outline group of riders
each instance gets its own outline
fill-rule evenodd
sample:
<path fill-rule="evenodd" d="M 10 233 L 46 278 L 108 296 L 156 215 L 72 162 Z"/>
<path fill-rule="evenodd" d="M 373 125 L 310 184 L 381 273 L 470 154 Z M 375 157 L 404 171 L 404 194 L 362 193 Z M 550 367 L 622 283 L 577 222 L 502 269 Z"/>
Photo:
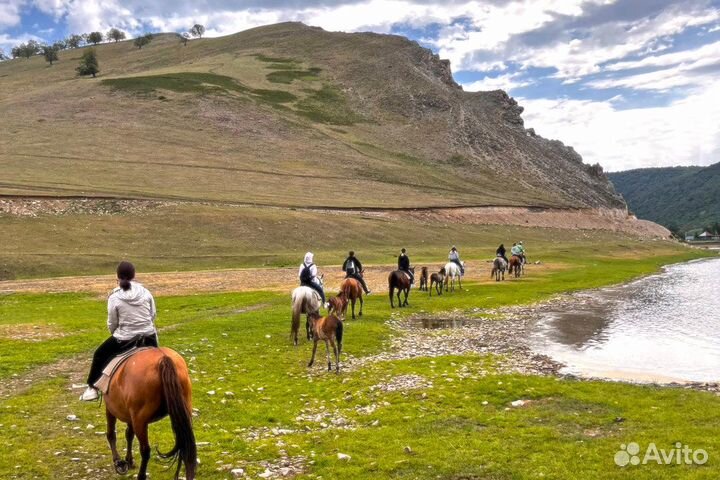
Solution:
<path fill-rule="evenodd" d="M 318 293 L 324 306 L 327 303 L 321 279 L 318 275 L 318 270 L 314 262 L 314 256 L 313 252 L 307 252 L 302 263 L 299 268 L 298 276 L 301 286 L 309 287 Z M 363 265 L 357 258 L 354 251 L 349 251 L 348 256 L 343 263 L 342 270 L 348 278 L 356 279 L 361 285 L 366 295 L 370 295 L 372 291 L 368 288 L 363 276 Z M 397 259 L 397 269 L 408 275 L 410 279 L 410 283 L 414 284 L 415 276 L 406 249 L 402 248 Z M 459 267 L 461 276 L 465 273 L 464 265 L 460 258 L 458 249 L 453 245 L 448 255 L 448 260 Z M 524 264 L 525 260 L 525 251 L 522 241 L 513 244 L 511 251 L 511 256 L 517 256 Z M 502 244 L 496 249 L 496 255 L 504 259 L 506 264 L 509 263 L 504 245 Z"/>
<path fill-rule="evenodd" d="M 135 282 L 135 267 L 129 262 L 122 261 L 116 269 L 118 286 L 109 295 L 107 305 L 108 314 L 107 325 L 111 335 L 95 352 L 87 381 L 88 387 L 79 399 L 86 401 L 96 400 L 100 395 L 94 385 L 101 377 L 104 368 L 114 357 L 136 347 L 158 347 L 157 329 L 155 325 L 156 307 L 152 294 L 140 283 Z M 327 306 L 321 278 L 318 274 L 318 269 L 314 262 L 314 253 L 307 252 L 298 272 L 300 284 L 314 290 L 319 294 L 323 305 Z M 362 275 L 363 265 L 351 250 L 341 267 L 347 278 L 355 278 L 368 296 L 372 293 Z M 411 285 L 414 283 L 414 273 L 406 249 L 402 248 L 397 260 L 397 268 L 409 276 Z M 458 265 L 463 276 L 464 267 L 456 247 L 452 246 L 447 259 Z M 521 241 L 511 247 L 511 254 L 525 260 L 525 251 Z M 497 256 L 507 260 L 505 247 L 501 243 L 496 252 Z"/>

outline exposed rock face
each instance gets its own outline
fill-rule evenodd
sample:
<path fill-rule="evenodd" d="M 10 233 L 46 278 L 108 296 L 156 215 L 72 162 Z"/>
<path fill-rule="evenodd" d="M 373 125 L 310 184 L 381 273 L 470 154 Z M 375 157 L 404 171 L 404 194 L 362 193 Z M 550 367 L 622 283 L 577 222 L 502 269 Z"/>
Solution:
<path fill-rule="evenodd" d="M 310 62 L 324 61 L 324 65 L 346 89 L 354 105 L 369 121 L 379 126 L 375 132 L 389 149 L 410 153 L 442 168 L 461 167 L 463 177 L 476 179 L 476 185 L 505 185 L 530 205 L 590 208 L 626 209 L 625 203 L 599 167 L 584 164 L 580 155 L 572 148 L 559 141 L 543 139 L 531 129 L 526 130 L 522 116 L 523 108 L 503 90 L 467 93 L 453 80 L 449 62 L 441 59 L 431 51 L 403 37 L 365 33 L 351 34 L 312 30 L 314 43 L 323 45 L 330 51 L 343 47 L 343 54 L 319 59 L 313 52 Z M 291 45 L 282 45 L 282 51 L 298 56 L 298 50 Z M 304 36 L 309 28 L 295 25 L 297 35 Z"/>

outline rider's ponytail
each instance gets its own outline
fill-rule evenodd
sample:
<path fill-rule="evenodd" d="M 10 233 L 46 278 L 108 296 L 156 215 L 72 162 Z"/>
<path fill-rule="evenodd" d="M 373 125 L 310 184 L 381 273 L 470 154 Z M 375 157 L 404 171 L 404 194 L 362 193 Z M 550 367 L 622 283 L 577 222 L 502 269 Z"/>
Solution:
<path fill-rule="evenodd" d="M 131 286 L 131 282 L 135 277 L 135 268 L 133 264 L 127 261 L 123 261 L 118 265 L 117 270 L 117 277 L 119 281 L 119 285 L 121 289 L 125 291 L 129 290 Z"/>

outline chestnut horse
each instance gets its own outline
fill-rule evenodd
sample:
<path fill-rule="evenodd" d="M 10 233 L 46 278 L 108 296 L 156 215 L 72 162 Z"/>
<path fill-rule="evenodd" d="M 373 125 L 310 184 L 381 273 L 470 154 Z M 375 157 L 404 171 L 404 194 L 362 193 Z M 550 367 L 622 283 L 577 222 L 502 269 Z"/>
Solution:
<path fill-rule="evenodd" d="M 348 301 L 346 296 L 344 292 L 340 291 L 338 295 L 334 297 L 328 298 L 328 313 L 333 313 L 340 318 L 344 318 L 347 307 Z"/>
<path fill-rule="evenodd" d="M 400 270 L 397 270 L 390 273 L 388 279 L 390 304 L 391 302 L 391 308 L 394 308 L 394 301 L 393 299 L 395 290 L 397 289 L 398 307 L 408 306 L 408 298 L 410 287 L 411 287 L 410 278 L 408 274 Z M 404 301 L 401 301 L 401 292 L 405 293 Z M 414 273 L 414 266 L 409 269 Z"/>
<path fill-rule="evenodd" d="M 360 304 L 359 316 L 362 317 L 363 313 L 363 290 L 359 280 L 352 278 L 346 278 L 342 283 L 340 287 L 340 292 L 346 299 L 342 314 L 343 319 L 345 316 L 348 304 L 348 299 L 351 304 L 352 318 L 355 319 L 355 305 L 357 300 L 359 300 Z"/>
<path fill-rule="evenodd" d="M 522 265 L 522 261 L 519 256 L 513 255 L 509 261 L 508 274 L 514 274 L 514 278 L 519 278 L 521 274 Z"/>
<path fill-rule="evenodd" d="M 322 317 L 317 313 L 310 313 L 309 318 L 312 330 L 313 346 L 312 357 L 307 367 L 311 367 L 314 363 L 318 341 L 322 340 L 325 342 L 328 367 L 328 371 L 332 371 L 332 366 L 328 342 L 332 347 L 336 362 L 336 373 L 339 373 L 339 358 L 342 350 L 343 330 L 343 323 L 335 314 L 330 314 L 326 317 Z"/>
<path fill-rule="evenodd" d="M 186 363 L 178 353 L 168 348 L 153 348 L 137 352 L 120 365 L 112 377 L 107 394 L 104 396 L 106 407 L 107 429 L 106 435 L 112 454 L 114 466 L 117 473 L 124 475 L 134 466 L 132 447 L 133 438 L 137 437 L 140 448 L 141 462 L 137 476 L 137 480 L 145 480 L 151 451 L 148 435 L 148 424 L 155 422 L 169 415 L 175 438 L 175 445 L 168 453 L 159 455 L 163 458 L 172 458 L 177 464 L 174 479 L 178 479 L 181 466 L 185 465 L 185 479 L 190 480 L 194 479 L 197 465 L 197 448 L 192 427 L 191 406 L 191 384 Z M 116 423 L 118 419 L 128 425 L 125 434 L 127 442 L 127 451 L 125 459 L 121 460 L 117 450 L 116 439 Z"/>

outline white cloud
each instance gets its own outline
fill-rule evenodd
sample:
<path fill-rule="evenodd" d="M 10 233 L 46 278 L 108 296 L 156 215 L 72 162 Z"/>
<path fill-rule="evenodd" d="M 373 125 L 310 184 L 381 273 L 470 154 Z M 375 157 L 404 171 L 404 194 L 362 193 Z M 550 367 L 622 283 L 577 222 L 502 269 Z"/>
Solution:
<path fill-rule="evenodd" d="M 19 24 L 21 20 L 21 10 L 26 0 L 2 0 L 0 3 L 0 28 L 12 27 Z"/>
<path fill-rule="evenodd" d="M 529 99 L 519 99 L 519 103 L 525 107 L 524 117 L 526 125 L 534 128 L 542 136 L 561 139 L 564 143 L 574 146 L 586 162 L 599 163 L 607 170 L 612 171 L 634 168 L 682 165 L 706 165 L 720 161 L 720 83 L 716 82 L 707 88 L 695 92 L 666 106 L 618 110 L 614 102 L 604 101 Z"/>
<path fill-rule="evenodd" d="M 486 76 L 480 80 L 464 83 L 462 85 L 465 90 L 470 92 L 496 90 L 501 89 L 509 92 L 513 89 L 531 85 L 532 81 L 525 79 L 519 79 L 520 74 L 504 74 L 494 77 L 490 77 Z"/>
<path fill-rule="evenodd" d="M 688 62 L 696 62 L 705 59 L 720 59 L 720 41 L 713 43 L 704 45 L 698 48 L 685 50 L 661 55 L 656 55 L 648 56 L 640 60 L 618 62 L 605 66 L 602 70 L 613 71 L 618 71 L 649 67 L 665 67 Z"/>

